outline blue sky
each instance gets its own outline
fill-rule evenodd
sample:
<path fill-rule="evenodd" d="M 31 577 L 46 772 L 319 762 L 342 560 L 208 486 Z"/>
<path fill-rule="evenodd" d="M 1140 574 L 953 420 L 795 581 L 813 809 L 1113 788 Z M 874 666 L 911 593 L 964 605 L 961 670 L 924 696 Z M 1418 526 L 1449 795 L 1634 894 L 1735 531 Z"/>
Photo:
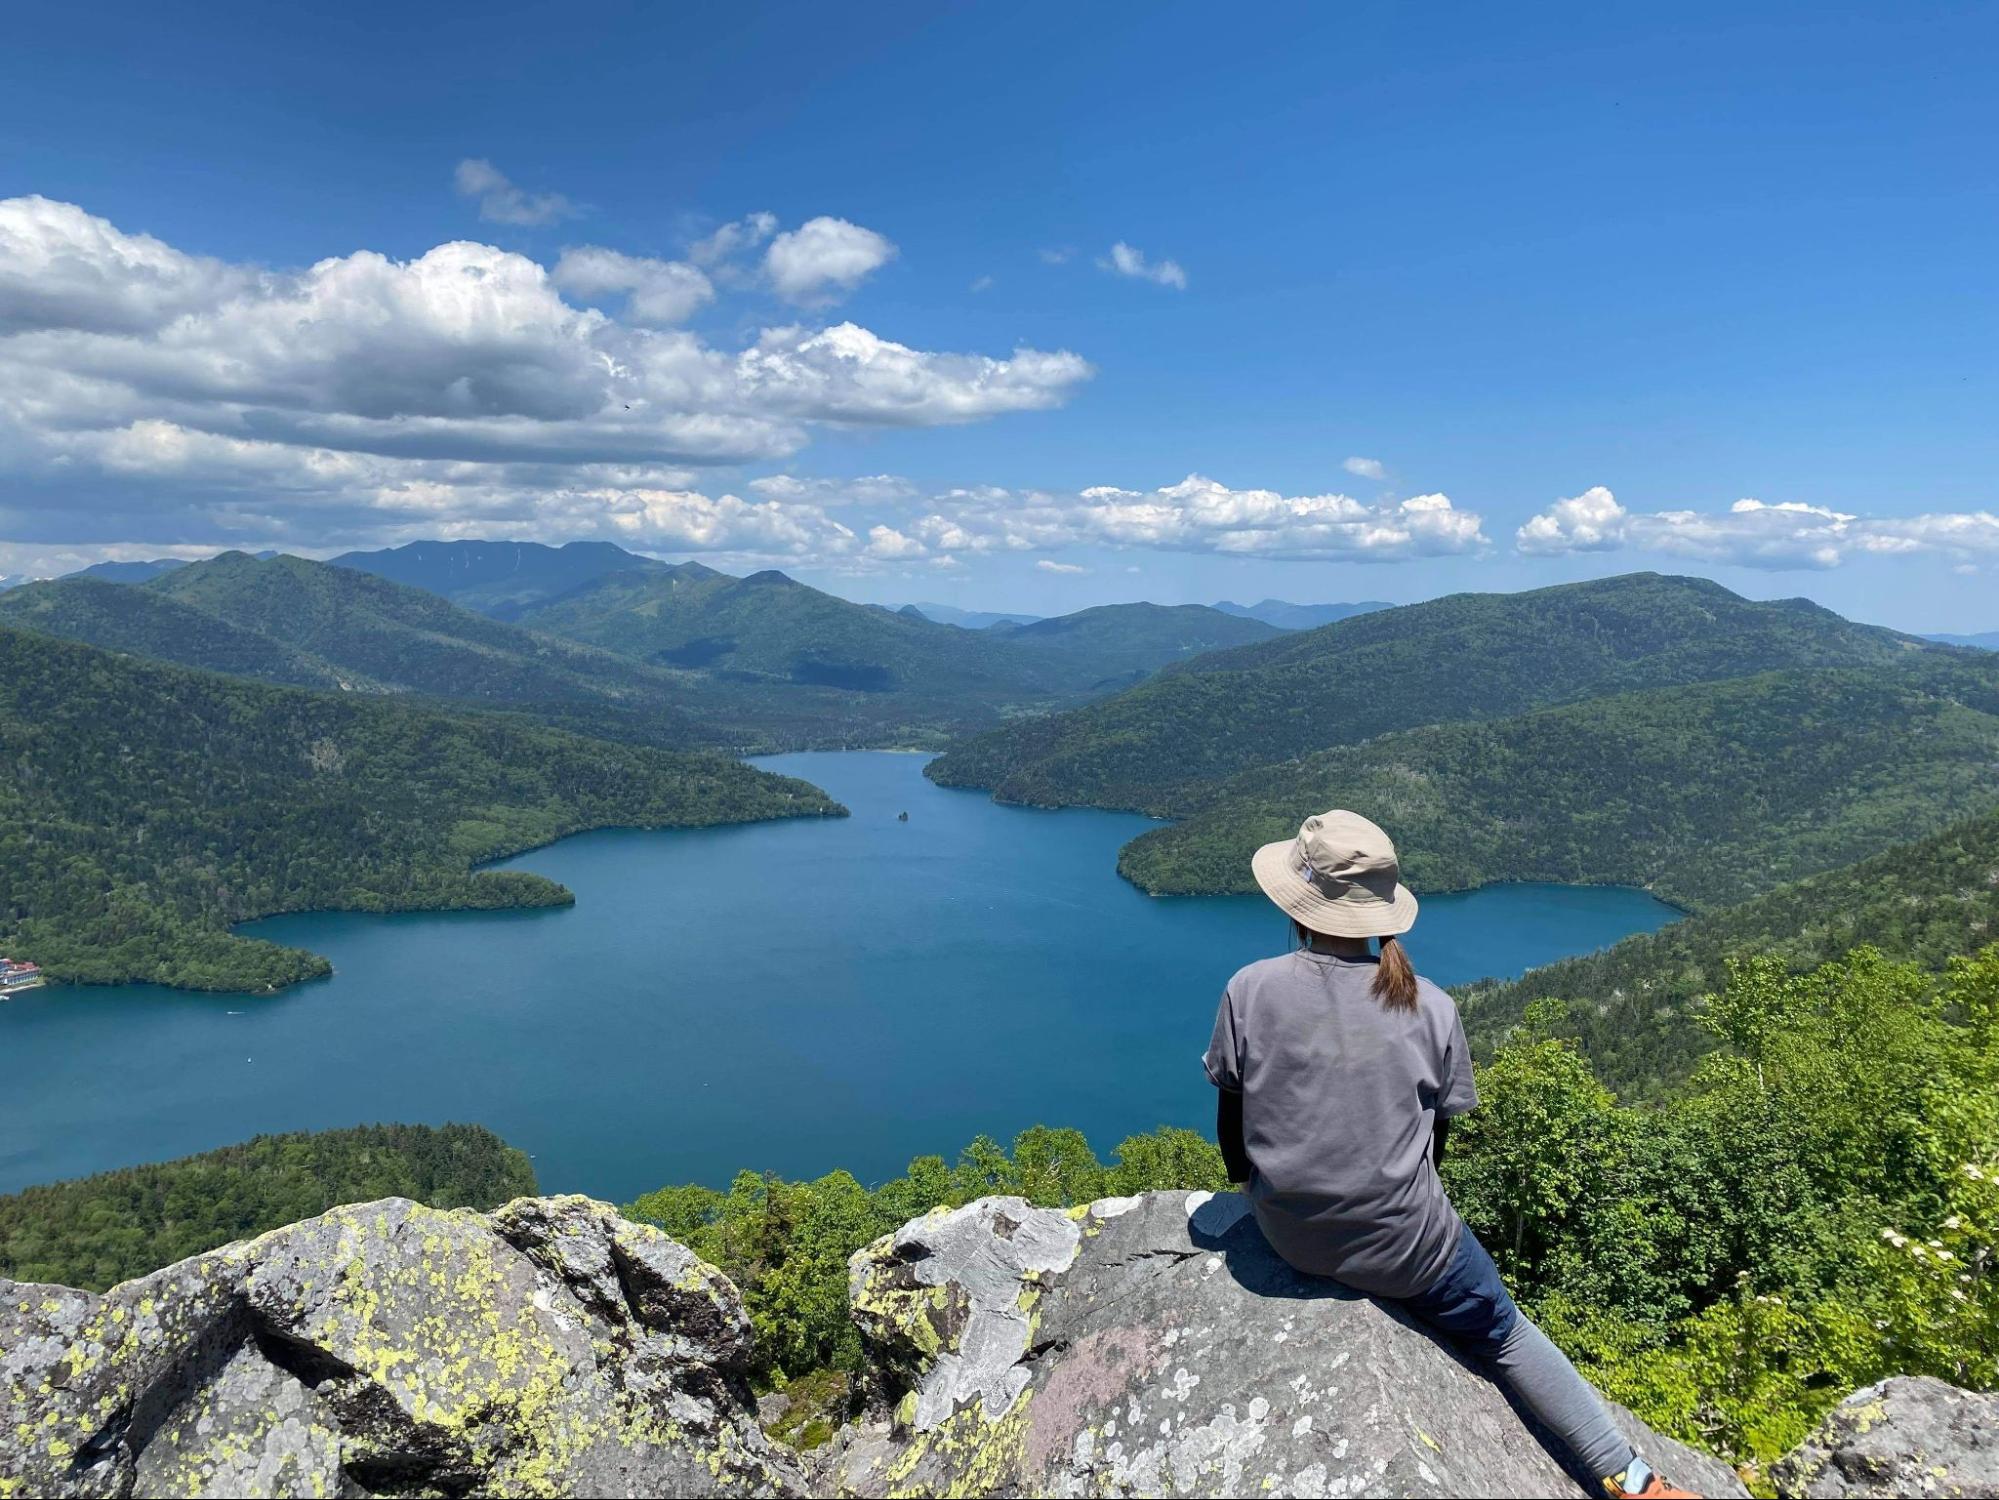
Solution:
<path fill-rule="evenodd" d="M 854 597 L 1052 610 L 1116 598 L 1414 598 L 1651 568 L 1704 573 L 1759 597 L 1806 593 L 1848 613 L 1914 628 L 1997 629 L 1999 110 L 1988 82 L 1999 17 L 1990 7 L 1268 7 L 352 7 L 44 8 L 15 16 L 0 98 L 0 573 L 49 572 L 72 560 L 237 544 L 325 552 L 428 535 L 599 536 L 723 566 L 775 565 Z"/>

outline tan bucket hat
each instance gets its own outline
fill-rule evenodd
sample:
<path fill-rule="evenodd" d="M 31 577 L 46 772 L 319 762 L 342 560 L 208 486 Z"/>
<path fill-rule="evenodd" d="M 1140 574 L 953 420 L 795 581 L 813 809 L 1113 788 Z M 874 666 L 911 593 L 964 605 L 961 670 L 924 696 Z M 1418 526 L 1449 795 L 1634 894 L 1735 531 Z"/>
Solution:
<path fill-rule="evenodd" d="M 1399 882 L 1399 863 L 1392 841 L 1378 825 L 1354 812 L 1337 809 L 1306 818 L 1296 837 L 1264 845 L 1253 855 L 1252 870 L 1259 885 L 1272 901 L 1308 929 L 1326 935 L 1360 938 L 1398 935 L 1411 929 L 1419 912 L 1417 898 Z"/>

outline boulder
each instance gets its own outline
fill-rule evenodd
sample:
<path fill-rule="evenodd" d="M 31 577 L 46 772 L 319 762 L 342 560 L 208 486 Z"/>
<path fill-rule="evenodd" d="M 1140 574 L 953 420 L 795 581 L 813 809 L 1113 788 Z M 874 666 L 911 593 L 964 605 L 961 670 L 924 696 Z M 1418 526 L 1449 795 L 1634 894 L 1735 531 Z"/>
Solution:
<path fill-rule="evenodd" d="M 1292 1271 L 1268 1247 L 1239 1195 L 1174 1192 L 1106 1200 L 1066 1213 L 1003 1197 L 929 1215 L 857 1253 L 850 1266 L 854 1315 L 875 1366 L 880 1414 L 843 1432 L 816 1457 L 815 1487 L 848 1495 L 1541 1496 L 1598 1492 L 1483 1376 L 1393 1307 Z M 1746 1493 L 1727 1465 L 1651 1433 L 1623 1410 L 1612 1409 L 1636 1446 L 1675 1483 L 1720 1497 Z"/>
<path fill-rule="evenodd" d="M 1970 1393 L 1931 1377 L 1896 1377 L 1858 1391 L 1841 1403 L 1805 1442 L 1772 1469 L 1777 1494 L 1790 1500 L 1833 1500 L 1837 1497 L 1999 1496 L 1999 1395 Z"/>
<path fill-rule="evenodd" d="M 474 1492 L 487 1495 L 803 1494 L 804 1478 L 790 1454 L 765 1440 L 744 1377 L 751 1329 L 735 1287 L 661 1232 L 621 1220 L 607 1205 L 576 1197 L 519 1200 L 490 1214 L 432 1210 L 398 1198 L 343 1209 L 188 1260 L 100 1295 L 0 1280 L 0 1495 L 346 1495 Z"/>

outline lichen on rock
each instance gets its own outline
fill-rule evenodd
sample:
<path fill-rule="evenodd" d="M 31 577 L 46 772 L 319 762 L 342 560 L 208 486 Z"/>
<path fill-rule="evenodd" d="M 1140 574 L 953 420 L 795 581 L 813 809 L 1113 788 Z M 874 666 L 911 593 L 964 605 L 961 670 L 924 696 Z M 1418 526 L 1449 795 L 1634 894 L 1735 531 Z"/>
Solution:
<path fill-rule="evenodd" d="M 0 1281 L 0 1500 L 47 1495 L 568 1495 L 1543 1496 L 1592 1490 L 1485 1378 L 1395 1308 L 1290 1270 L 1267 1246 L 1240 1196 L 1175 1191 L 1054 1210 L 1003 1197 L 924 1215 L 852 1257 L 851 1308 L 869 1360 L 856 1382 L 869 1410 L 822 1443 L 850 1385 L 824 1380 L 808 1456 L 767 1439 L 748 1385 L 752 1330 L 730 1281 L 665 1235 L 581 1197 L 518 1200 L 490 1214 L 431 1210 L 399 1199 L 345 1208 L 169 1267 L 103 1294 Z M 1999 1398 L 1901 1378 L 1856 1394 L 1773 1473 L 1781 1496 L 1999 1495 Z M 1633 1443 L 1677 1482 L 1709 1496 L 1744 1493 L 1726 1465 L 1656 1435 L 1613 1407 Z"/>
<path fill-rule="evenodd" d="M 821 1488 L 851 1495 L 1337 1495 L 1534 1496 L 1589 1493 L 1588 1477 L 1572 1472 L 1490 1383 L 1404 1316 L 1332 1283 L 1299 1276 L 1269 1250 L 1240 1196 L 1181 1192 L 1102 1201 L 1075 1212 L 1035 1209 L 1017 1199 L 991 1199 L 921 1219 L 856 1256 L 850 1270 L 856 1321 L 872 1356 L 907 1382 L 894 1407 L 842 1433 L 814 1458 Z M 1741 1483 L 1723 1463 L 1650 1434 L 1623 1412 L 1618 1417 L 1660 1467 L 1708 1495 L 1741 1495 Z"/>
<path fill-rule="evenodd" d="M 1999 1496 L 1999 1395 L 1968 1392 L 1928 1377 L 1896 1377 L 1853 1393 L 1834 1410 L 1805 1442 L 1774 1467 L 1772 1477 L 1780 1496 L 1802 1500 L 1839 1500 L 1843 1497 Z"/>
<path fill-rule="evenodd" d="M 585 1198 L 520 1200 L 491 1214 L 432 1210 L 400 1199 L 343 1208 L 125 1284 L 101 1296 L 0 1281 L 0 1494 L 342 1495 L 475 1492 L 495 1495 L 800 1494 L 803 1480 L 792 1456 L 763 1438 L 742 1374 L 750 1348 L 747 1315 L 728 1280 L 667 1238 Z"/>

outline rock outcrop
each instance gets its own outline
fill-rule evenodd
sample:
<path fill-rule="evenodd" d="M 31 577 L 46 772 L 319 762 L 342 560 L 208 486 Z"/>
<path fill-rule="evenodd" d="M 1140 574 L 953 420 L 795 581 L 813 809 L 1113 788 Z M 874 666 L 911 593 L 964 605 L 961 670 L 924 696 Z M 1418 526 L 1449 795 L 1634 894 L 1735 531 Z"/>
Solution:
<path fill-rule="evenodd" d="M 848 1429 L 820 1456 L 817 1487 L 852 1495 L 1543 1496 L 1592 1492 L 1589 1476 L 1571 1473 L 1492 1386 L 1414 1324 L 1370 1300 L 1295 1274 L 1270 1251 L 1238 1195 L 1155 1193 L 1066 1213 L 999 1198 L 919 1219 L 855 1256 L 850 1279 L 856 1318 L 896 1405 L 892 1416 Z M 1621 1410 L 1618 1419 L 1652 1462 L 1678 1483 L 1718 1497 L 1746 1493 L 1727 1465 L 1652 1434 Z"/>
<path fill-rule="evenodd" d="M 1176 1192 L 1106 1200 L 1066 1213 L 1003 1197 L 926 1215 L 853 1257 L 852 1308 L 871 1360 L 858 1380 L 868 1411 L 804 1458 L 764 1435 L 747 1381 L 751 1327 L 735 1286 L 674 1241 L 585 1198 L 522 1199 L 490 1214 L 433 1211 L 399 1199 L 342 1209 L 131 1281 L 104 1295 L 0 1280 L 0 1500 L 47 1495 L 807 1495 L 1537 1496 L 1594 1492 L 1488 1382 L 1416 1325 L 1376 1302 L 1294 1274 L 1267 1247 L 1239 1196 Z M 1928 1380 L 1897 1379 L 1855 1394 L 1774 1474 L 1781 1496 L 1999 1495 L 1999 1401 Z M 1635 1444 L 1678 1483 L 1715 1497 L 1745 1493 L 1725 1464 L 1654 1435 L 1618 1411 Z"/>
<path fill-rule="evenodd" d="M 1780 1495 L 1807 1500 L 1835 1500 L 1839 1497 L 1999 1496 L 1999 1395 L 1971 1393 L 1927 1377 L 1898 1377 L 1861 1390 L 1844 1400 L 1806 1442 L 1775 1467 L 1772 1475 Z"/>
<path fill-rule="evenodd" d="M 802 1494 L 805 1482 L 792 1456 L 763 1437 L 743 1376 L 751 1330 L 735 1287 L 675 1242 L 584 1198 L 521 1199 L 491 1214 L 434 1211 L 399 1199 L 346 1208 L 183 1262 L 100 1295 L 0 1280 L 0 1495 L 336 1495 L 401 1494 L 586 1495 Z"/>

